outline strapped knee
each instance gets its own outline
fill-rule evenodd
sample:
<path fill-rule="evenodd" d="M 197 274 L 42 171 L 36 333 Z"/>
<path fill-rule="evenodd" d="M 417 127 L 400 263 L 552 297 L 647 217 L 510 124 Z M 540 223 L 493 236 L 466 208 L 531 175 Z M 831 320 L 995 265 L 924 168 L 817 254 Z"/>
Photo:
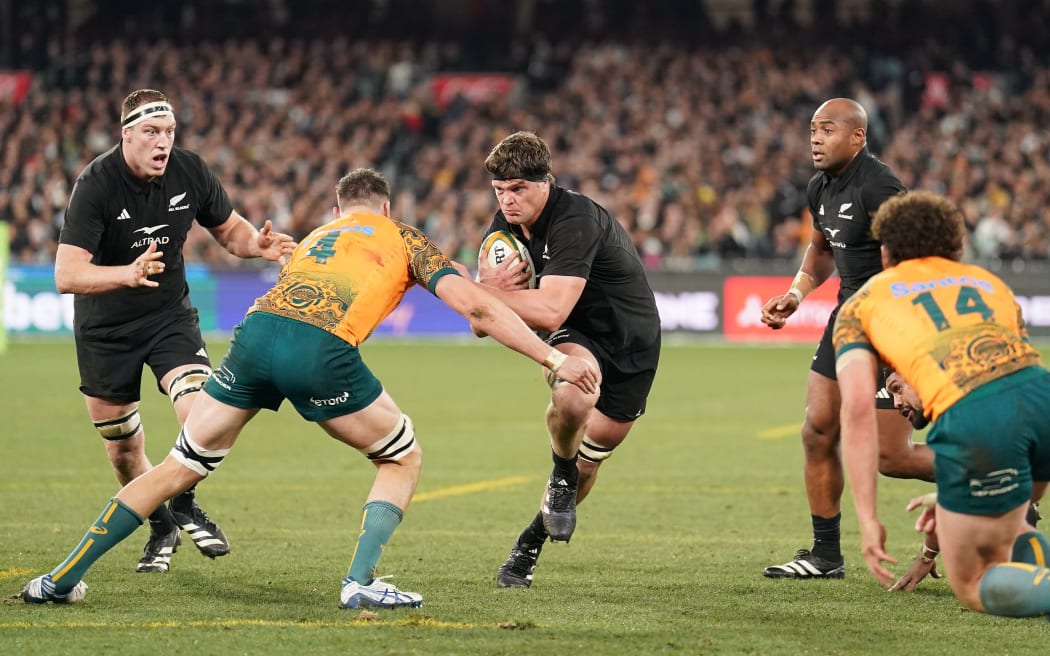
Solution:
<path fill-rule="evenodd" d="M 408 416 L 402 413 L 400 420 L 395 428 L 390 434 L 367 447 L 358 450 L 369 459 L 373 461 L 397 461 L 409 454 L 415 448 L 414 427 L 412 421 Z"/>
<path fill-rule="evenodd" d="M 610 457 L 615 447 L 606 447 L 598 444 L 585 434 L 578 452 L 580 458 L 591 462 L 598 463 Z"/>
<path fill-rule="evenodd" d="M 204 477 L 214 470 L 221 464 L 229 449 L 207 450 L 194 442 L 183 428 L 179 435 L 176 444 L 169 454 L 184 466 Z"/>
<path fill-rule="evenodd" d="M 197 367 L 185 370 L 174 378 L 169 385 L 168 390 L 168 395 L 170 400 L 173 404 L 180 398 L 188 394 L 196 393 L 202 389 L 205 382 L 210 376 L 212 372 L 210 368 L 202 365 L 197 366 Z"/>
<path fill-rule="evenodd" d="M 134 436 L 141 431 L 141 419 L 137 408 L 119 418 L 93 422 L 96 429 L 103 439 L 110 441 L 119 441 L 128 439 Z"/>

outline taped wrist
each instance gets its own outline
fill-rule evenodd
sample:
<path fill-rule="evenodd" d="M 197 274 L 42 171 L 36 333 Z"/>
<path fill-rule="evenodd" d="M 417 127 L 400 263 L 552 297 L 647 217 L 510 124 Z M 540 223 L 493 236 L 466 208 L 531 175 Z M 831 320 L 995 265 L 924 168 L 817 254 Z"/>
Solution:
<path fill-rule="evenodd" d="M 814 279 L 810 274 L 800 270 L 795 276 L 787 293 L 793 295 L 799 303 L 810 293 L 817 287 Z"/>
<path fill-rule="evenodd" d="M 568 356 L 557 349 L 552 349 L 542 364 L 553 373 L 556 373 L 560 367 L 566 360 Z"/>
<path fill-rule="evenodd" d="M 920 552 L 920 556 L 923 562 L 928 564 L 934 561 L 939 553 L 939 550 L 930 547 L 924 542 Z"/>

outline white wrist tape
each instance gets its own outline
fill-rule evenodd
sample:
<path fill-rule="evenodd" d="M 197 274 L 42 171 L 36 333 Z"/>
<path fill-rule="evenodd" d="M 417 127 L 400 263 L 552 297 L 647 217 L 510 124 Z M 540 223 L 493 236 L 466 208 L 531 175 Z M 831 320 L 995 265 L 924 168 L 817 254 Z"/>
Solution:
<path fill-rule="evenodd" d="M 547 367 L 552 372 L 556 373 L 560 367 L 566 360 L 568 356 L 557 349 L 553 349 L 551 351 L 543 362 L 543 366 Z"/>

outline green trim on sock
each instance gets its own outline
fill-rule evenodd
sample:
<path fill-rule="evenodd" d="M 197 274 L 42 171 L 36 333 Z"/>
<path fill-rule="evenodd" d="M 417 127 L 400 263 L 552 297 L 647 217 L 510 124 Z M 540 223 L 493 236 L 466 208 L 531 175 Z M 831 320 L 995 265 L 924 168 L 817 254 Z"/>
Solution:
<path fill-rule="evenodd" d="M 1050 569 L 1025 563 L 1011 562 L 992 566 L 979 581 L 979 598 L 988 614 L 1011 617 L 1030 617 L 1050 613 Z"/>
<path fill-rule="evenodd" d="M 403 518 L 403 512 L 396 505 L 383 501 L 371 501 L 363 507 L 361 529 L 349 569 L 348 576 L 361 583 L 367 585 L 374 580 L 376 566 L 384 547 Z"/>
<path fill-rule="evenodd" d="M 113 498 L 88 530 L 78 545 L 61 564 L 51 571 L 50 575 L 56 586 L 55 590 L 57 594 L 65 594 L 72 590 L 95 561 L 142 525 L 143 518 L 117 498 Z"/>

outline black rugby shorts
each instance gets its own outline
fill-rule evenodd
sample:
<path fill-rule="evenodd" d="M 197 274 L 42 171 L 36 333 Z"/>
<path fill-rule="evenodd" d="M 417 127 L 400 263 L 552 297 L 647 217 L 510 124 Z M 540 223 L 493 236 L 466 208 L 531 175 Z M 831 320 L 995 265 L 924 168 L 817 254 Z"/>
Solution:
<path fill-rule="evenodd" d="M 143 367 L 148 364 L 157 380 L 157 390 L 166 395 L 158 383 L 164 375 L 176 367 L 192 364 L 210 365 L 201 333 L 196 309 L 192 308 L 158 318 L 152 317 L 112 328 L 95 329 L 76 335 L 77 358 L 81 381 L 80 390 L 83 394 L 120 403 L 139 402 Z"/>
<path fill-rule="evenodd" d="M 812 361 L 811 370 L 833 380 L 837 380 L 835 364 L 835 354 L 832 340 L 833 330 L 839 307 L 836 307 L 829 319 Z M 878 378 L 876 384 L 877 389 L 875 403 L 877 409 L 894 409 L 894 404 L 892 396 L 886 388 L 886 378 L 889 372 L 880 366 L 878 370 Z"/>
<path fill-rule="evenodd" d="M 565 343 L 574 343 L 582 346 L 592 353 L 598 361 L 602 375 L 600 394 L 596 407 L 601 413 L 614 420 L 621 422 L 631 422 L 643 415 L 646 408 L 646 401 L 655 377 L 660 348 L 660 339 L 641 357 L 635 354 L 635 361 L 651 362 L 653 366 L 634 371 L 623 371 L 619 360 L 596 346 L 586 335 L 572 328 L 561 328 L 550 335 L 545 341 L 553 346 Z"/>

